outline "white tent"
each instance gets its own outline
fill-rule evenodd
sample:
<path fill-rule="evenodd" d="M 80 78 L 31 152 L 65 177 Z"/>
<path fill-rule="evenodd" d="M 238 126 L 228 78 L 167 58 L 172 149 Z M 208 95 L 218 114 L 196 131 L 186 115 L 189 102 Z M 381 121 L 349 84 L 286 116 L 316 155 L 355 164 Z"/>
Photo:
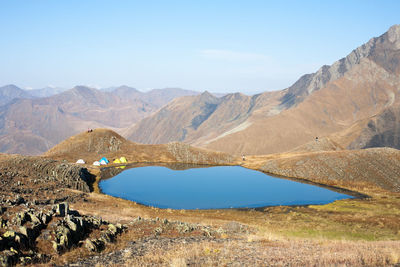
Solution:
<path fill-rule="evenodd" d="M 105 160 L 101 160 L 100 163 L 102 165 L 107 165 L 107 162 Z"/>
<path fill-rule="evenodd" d="M 79 164 L 85 164 L 85 161 L 83 159 L 79 159 L 79 161 L 78 159 L 76 163 Z"/>
<path fill-rule="evenodd" d="M 100 162 L 99 161 L 95 161 L 94 163 L 93 161 L 93 165 L 96 166 L 100 166 Z"/>

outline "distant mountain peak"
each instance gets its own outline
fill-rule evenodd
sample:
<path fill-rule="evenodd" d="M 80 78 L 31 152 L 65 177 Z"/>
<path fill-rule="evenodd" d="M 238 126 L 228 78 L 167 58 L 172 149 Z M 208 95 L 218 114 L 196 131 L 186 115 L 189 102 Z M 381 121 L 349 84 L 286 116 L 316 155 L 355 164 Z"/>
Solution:
<path fill-rule="evenodd" d="M 88 86 L 84 85 L 77 85 L 74 87 L 72 88 L 78 90 L 82 90 L 93 89 Z"/>
<path fill-rule="evenodd" d="M 352 68 L 360 63 L 363 58 L 367 58 L 382 66 L 386 70 L 393 73 L 400 72 L 400 69 L 397 63 L 398 57 L 398 51 L 400 48 L 400 25 L 397 24 L 390 27 L 388 31 L 378 37 L 372 38 L 366 43 L 358 47 L 345 57 L 335 62 L 331 65 L 323 65 L 318 71 L 314 73 L 304 75 L 292 85 L 281 99 L 281 109 L 289 108 L 303 101 L 310 94 L 322 88 L 331 81 L 335 80 L 344 76 Z M 387 60 L 387 57 L 392 58 L 391 61 Z"/>
<path fill-rule="evenodd" d="M 87 86 L 83 85 L 79 85 L 75 86 L 75 87 L 71 89 L 71 91 L 79 94 L 91 94 L 91 95 L 95 93 L 97 90 L 98 89 L 91 88 Z"/>
<path fill-rule="evenodd" d="M 212 94 L 206 90 L 206 92 L 205 90 L 202 94 L 201 93 L 198 97 L 200 101 L 207 102 L 213 102 L 219 98 L 216 97 Z"/>
<path fill-rule="evenodd" d="M 248 97 L 244 94 L 239 92 L 235 92 L 237 93 L 228 94 L 223 97 L 226 99 L 238 99 L 238 100 Z"/>
<path fill-rule="evenodd" d="M 11 89 L 18 90 L 23 90 L 17 86 L 13 84 L 9 84 L 2 87 L 3 88 Z"/>
<path fill-rule="evenodd" d="M 32 98 L 33 96 L 26 91 L 20 88 L 13 84 L 9 84 L 2 87 L 0 87 L 0 106 L 4 105 L 8 103 L 9 103 L 15 99 L 20 98 Z"/>
<path fill-rule="evenodd" d="M 397 43 L 397 48 L 400 49 L 400 24 L 396 24 L 391 27 L 390 28 L 387 33 L 388 35 L 388 40 L 392 43 Z"/>
<path fill-rule="evenodd" d="M 126 85 L 122 85 L 114 89 L 114 91 L 125 91 L 140 92 L 137 89 Z"/>

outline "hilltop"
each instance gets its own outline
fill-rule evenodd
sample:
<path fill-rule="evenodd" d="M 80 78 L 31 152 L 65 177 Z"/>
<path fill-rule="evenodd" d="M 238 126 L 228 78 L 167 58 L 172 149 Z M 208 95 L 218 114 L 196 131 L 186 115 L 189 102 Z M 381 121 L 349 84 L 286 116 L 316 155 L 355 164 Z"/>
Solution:
<path fill-rule="evenodd" d="M 45 157 L 60 160 L 66 160 L 73 163 L 79 159 L 83 159 L 89 164 L 99 159 L 104 156 L 111 160 L 125 155 L 129 163 L 138 162 L 175 162 L 205 164 L 231 164 L 234 159 L 227 154 L 194 147 L 181 143 L 173 143 L 157 145 L 147 145 L 135 143 L 127 140 L 112 130 L 106 129 L 95 129 L 91 132 L 83 132 L 67 139 L 52 148 L 42 155 Z"/>

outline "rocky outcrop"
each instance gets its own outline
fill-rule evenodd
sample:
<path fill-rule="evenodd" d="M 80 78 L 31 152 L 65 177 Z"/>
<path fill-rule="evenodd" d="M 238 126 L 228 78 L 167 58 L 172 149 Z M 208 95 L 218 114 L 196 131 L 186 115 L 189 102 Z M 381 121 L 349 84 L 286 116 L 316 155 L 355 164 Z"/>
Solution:
<path fill-rule="evenodd" d="M 0 182 L 4 184 L 8 181 L 12 182 L 8 179 L 18 176 L 23 178 L 28 176 L 35 177 L 32 182 L 35 184 L 47 183 L 49 182 L 57 184 L 61 188 L 69 188 L 82 191 L 83 192 L 88 192 L 92 191 L 92 185 L 94 181 L 94 177 L 87 171 L 87 169 L 73 164 L 63 163 L 54 160 L 37 157 L 11 156 L 9 158 L 1 162 L 0 175 L 3 178 Z"/>
<path fill-rule="evenodd" d="M 370 185 L 380 187 L 386 190 L 394 192 L 400 192 L 400 151 L 392 148 L 373 148 L 369 149 L 352 151 L 341 151 L 319 152 L 300 154 L 295 154 L 285 157 L 269 160 L 259 169 L 265 172 L 282 176 L 304 179 L 319 183 L 331 185 L 338 185 L 351 188 L 354 185 Z"/>
<path fill-rule="evenodd" d="M 233 162 L 233 157 L 227 154 L 220 152 L 213 152 L 200 149 L 195 149 L 189 145 L 183 143 L 175 142 L 171 142 L 173 143 L 168 143 L 167 148 L 168 150 L 173 156 L 176 160 L 176 162 L 184 163 L 205 164 L 215 164 L 213 165 L 229 164 Z"/>
<path fill-rule="evenodd" d="M 0 238 L 0 266 L 9 266 L 17 264 L 38 263 L 44 263 L 53 256 L 63 253 L 74 247 L 84 247 L 91 251 L 100 251 L 106 247 L 108 243 L 114 242 L 117 236 L 123 232 L 126 227 L 120 224 L 113 224 L 101 219 L 97 217 L 80 215 L 76 210 L 70 210 L 68 203 L 64 202 L 51 206 L 26 208 L 17 213 L 13 212 L 14 207 L 9 205 L 9 211 L 2 215 L 7 217 L 7 223 L 2 227 L 5 231 Z M 43 248 L 48 248 L 51 247 L 53 251 L 43 251 Z M 5 202 L 1 205 L 8 205 Z M 93 237 L 92 233 L 97 233 Z"/>

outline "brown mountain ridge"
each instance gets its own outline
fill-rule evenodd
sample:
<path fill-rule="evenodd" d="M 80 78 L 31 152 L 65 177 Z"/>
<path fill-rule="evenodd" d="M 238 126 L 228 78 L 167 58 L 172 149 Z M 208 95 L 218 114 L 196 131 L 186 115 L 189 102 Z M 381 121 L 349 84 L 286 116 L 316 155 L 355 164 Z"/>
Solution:
<path fill-rule="evenodd" d="M 231 94 L 219 99 L 212 99 L 204 95 L 195 97 L 177 99 L 131 128 L 126 135 L 130 140 L 146 143 L 159 143 L 177 140 L 203 147 L 235 154 L 261 154 L 278 153 L 294 149 L 319 137 L 328 137 L 341 147 L 356 149 L 375 146 L 383 146 L 398 147 L 399 140 L 396 107 L 399 103 L 400 73 L 400 25 L 394 25 L 386 32 L 354 50 L 347 56 L 329 66 L 323 66 L 316 73 L 304 75 L 290 87 L 281 91 L 271 92 L 250 96 Z"/>
<path fill-rule="evenodd" d="M 140 92 L 133 88 L 125 86 L 121 86 L 110 92 L 95 89 L 84 86 L 77 86 L 64 92 L 49 97 L 39 98 L 33 98 L 26 96 L 25 91 L 14 86 L 3 87 L 2 92 L 8 94 L 13 99 L 4 105 L 0 105 L 0 152 L 28 154 L 33 155 L 42 153 L 66 138 L 90 128 L 109 128 L 122 130 L 154 112 L 173 98 L 184 95 L 196 94 L 196 92 L 175 88 L 157 89 L 144 93 Z"/>

